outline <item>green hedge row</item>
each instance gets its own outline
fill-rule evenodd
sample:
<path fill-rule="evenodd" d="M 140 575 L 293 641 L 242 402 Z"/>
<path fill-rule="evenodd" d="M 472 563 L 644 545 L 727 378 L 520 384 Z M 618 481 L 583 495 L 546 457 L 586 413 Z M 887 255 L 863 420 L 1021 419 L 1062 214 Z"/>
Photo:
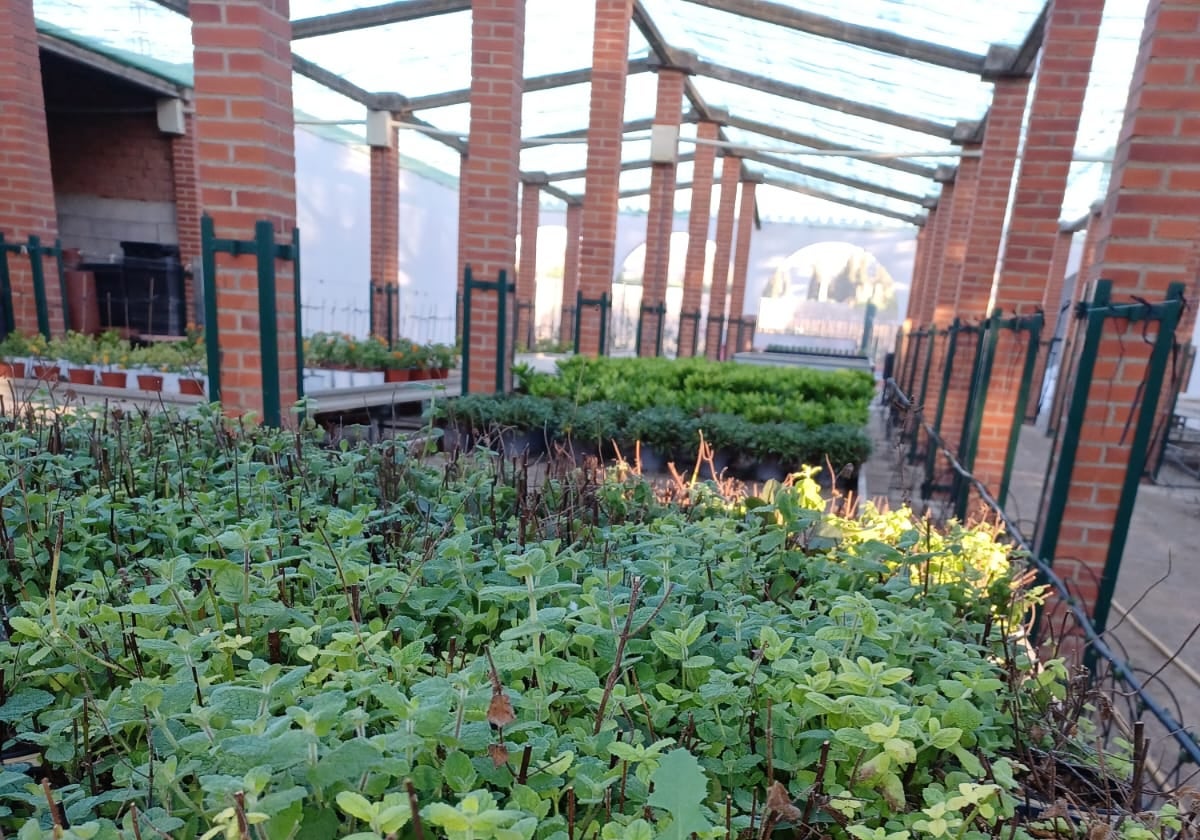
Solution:
<path fill-rule="evenodd" d="M 676 407 L 691 415 L 710 413 L 733 415 L 755 423 L 791 423 L 813 428 L 831 424 L 866 425 L 868 405 L 876 390 L 873 375 L 863 371 L 833 371 L 758 366 L 695 359 L 627 358 L 591 358 L 576 356 L 559 362 L 557 375 L 520 371 L 524 389 L 534 396 L 562 398 L 580 404 L 601 401 L 617 402 L 634 410 L 652 407 Z"/>
<path fill-rule="evenodd" d="M 477 437 L 508 430 L 543 432 L 547 441 L 567 441 L 574 446 L 610 450 L 617 446 L 629 458 L 636 441 L 669 459 L 684 463 L 695 459 L 701 435 L 716 451 L 760 461 L 778 461 L 783 468 L 793 469 L 805 464 L 824 466 L 827 460 L 837 468 L 847 464 L 860 465 L 870 453 L 870 442 L 861 428 L 843 424 L 827 424 L 815 427 L 793 422 L 755 423 L 734 415 L 722 413 L 693 415 L 676 406 L 655 406 L 637 409 L 607 400 L 578 404 L 565 400 L 526 395 L 491 396 L 474 394 L 436 405 L 434 416 L 463 433 Z"/>

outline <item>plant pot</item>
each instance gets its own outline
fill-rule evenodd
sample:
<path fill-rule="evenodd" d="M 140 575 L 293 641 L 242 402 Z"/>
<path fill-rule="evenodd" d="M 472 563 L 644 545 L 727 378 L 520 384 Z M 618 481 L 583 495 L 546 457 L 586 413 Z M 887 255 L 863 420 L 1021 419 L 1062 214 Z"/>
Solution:
<path fill-rule="evenodd" d="M 384 384 L 385 379 L 385 375 L 383 371 L 355 370 L 350 371 L 350 387 L 369 387 L 377 385 Z"/>
<path fill-rule="evenodd" d="M 142 391 L 157 392 L 161 392 L 163 388 L 164 376 L 157 374 L 137 374 L 137 380 L 138 386 Z"/>
<path fill-rule="evenodd" d="M 415 368 L 411 370 L 411 381 L 424 381 L 432 378 L 431 371 L 426 368 Z"/>
<path fill-rule="evenodd" d="M 194 378 L 180 378 L 179 383 L 179 393 L 187 395 L 204 396 L 205 392 L 205 380 Z"/>
<path fill-rule="evenodd" d="M 125 389 L 128 384 L 128 374 L 124 371 L 102 371 L 99 375 L 101 385 L 108 387 L 120 388 Z"/>
<path fill-rule="evenodd" d="M 4 361 L 0 363 L 0 378 L 9 378 L 24 379 L 26 372 L 26 366 L 25 362 L 17 361 Z"/>
<path fill-rule="evenodd" d="M 39 381 L 59 381 L 61 374 L 60 370 L 56 365 L 40 364 L 34 364 L 32 367 L 33 378 Z"/>
<path fill-rule="evenodd" d="M 340 369 L 336 368 L 330 370 L 331 376 L 330 388 L 337 389 L 351 387 L 353 382 L 353 373 L 346 369 Z"/>
<path fill-rule="evenodd" d="M 437 368 L 432 370 L 433 375 L 433 379 L 449 379 L 449 368 Z"/>
<path fill-rule="evenodd" d="M 70 368 L 67 370 L 68 380 L 71 384 L 84 385 L 94 385 L 96 381 L 96 371 L 91 368 Z"/>
<path fill-rule="evenodd" d="M 384 379 L 385 383 L 400 383 L 410 381 L 411 377 L 411 370 L 407 369 L 387 369 L 384 373 Z"/>

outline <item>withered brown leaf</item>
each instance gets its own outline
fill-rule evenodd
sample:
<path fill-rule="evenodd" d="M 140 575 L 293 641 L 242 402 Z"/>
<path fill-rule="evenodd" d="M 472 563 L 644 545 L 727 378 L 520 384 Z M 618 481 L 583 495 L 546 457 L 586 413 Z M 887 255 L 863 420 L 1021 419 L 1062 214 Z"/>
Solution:
<path fill-rule="evenodd" d="M 801 811 L 793 805 L 787 790 L 781 782 L 775 781 L 768 790 L 766 801 L 766 806 L 769 812 L 778 813 L 784 820 L 797 821 L 804 819 Z"/>
<path fill-rule="evenodd" d="M 502 743 L 496 743 L 488 745 L 488 753 L 492 760 L 495 767 L 499 767 L 507 763 L 509 758 L 509 752 L 506 746 Z"/>
<path fill-rule="evenodd" d="M 511 702 L 503 692 L 494 692 L 487 711 L 487 719 L 490 724 L 500 729 L 516 721 L 516 719 Z"/>

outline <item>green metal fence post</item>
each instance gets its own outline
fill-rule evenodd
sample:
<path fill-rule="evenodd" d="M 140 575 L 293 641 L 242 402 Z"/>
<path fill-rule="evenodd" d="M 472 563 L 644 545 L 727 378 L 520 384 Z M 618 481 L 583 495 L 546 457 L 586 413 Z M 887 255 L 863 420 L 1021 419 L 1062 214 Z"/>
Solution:
<path fill-rule="evenodd" d="M 31 235 L 28 239 L 27 250 L 31 265 L 32 284 L 34 293 L 38 330 L 47 340 L 51 339 L 48 305 L 45 287 L 44 269 L 40 239 L 37 235 Z"/>
<path fill-rule="evenodd" d="M 655 356 L 660 358 L 663 354 L 664 331 L 665 325 L 666 307 L 664 303 L 660 303 L 656 305 L 656 315 L 657 319 L 655 343 Z M 740 336 L 740 327 L 739 329 L 739 338 Z"/>
<path fill-rule="evenodd" d="M 397 299 L 398 291 L 394 285 L 390 284 L 385 286 L 385 296 L 387 311 L 386 339 L 389 350 L 393 350 L 396 338 L 395 329 L 397 318 Z"/>
<path fill-rule="evenodd" d="M 300 245 L 300 233 L 299 228 L 293 228 L 292 237 L 293 293 L 297 390 L 299 400 L 305 399 L 304 382 L 304 371 L 305 367 L 302 322 L 301 258 Z M 301 420 L 305 415 L 301 408 Z"/>
<path fill-rule="evenodd" d="M 56 238 L 54 248 L 54 253 L 59 280 L 63 316 L 64 332 L 70 332 L 70 307 L 65 272 L 64 257 L 62 248 L 61 239 Z"/>
<path fill-rule="evenodd" d="M 3 232 L 0 232 L 0 306 L 3 310 L 1 314 L 0 324 L 6 336 L 15 331 L 15 316 L 13 308 L 13 299 L 8 261 L 9 246 L 6 245 Z"/>
<path fill-rule="evenodd" d="M 864 319 L 862 336 L 860 346 L 860 351 L 865 354 L 870 349 L 876 312 L 876 305 L 872 302 L 868 302 L 866 308 Z"/>
<path fill-rule="evenodd" d="M 583 304 L 583 295 L 581 290 L 577 290 L 575 311 L 574 312 L 574 326 L 573 330 L 574 346 L 574 353 L 579 356 L 581 347 L 580 334 L 581 323 Z"/>
<path fill-rule="evenodd" d="M 1001 506 L 1006 505 L 1021 430 L 1028 404 L 1032 382 L 1040 350 L 1043 317 L 1039 312 L 1027 321 L 1029 335 L 1021 382 L 1018 392 L 1006 452 L 999 493 L 997 500 Z"/>
<path fill-rule="evenodd" d="M 1149 444 L 1156 421 L 1161 392 L 1175 337 L 1175 329 L 1184 304 L 1184 283 L 1171 283 L 1167 293 L 1167 305 L 1162 308 L 1156 339 L 1152 349 L 1136 427 L 1128 464 L 1122 488 L 1093 615 L 1093 625 L 1098 633 L 1104 634 L 1108 617 L 1140 483 L 1146 468 Z"/>
<path fill-rule="evenodd" d="M 931 326 L 928 331 L 928 343 L 926 347 L 925 357 L 921 381 L 919 398 L 910 390 L 909 395 L 913 405 L 919 407 L 923 413 L 927 396 L 934 352 L 938 334 L 937 326 Z M 920 428 L 918 427 L 914 432 L 909 454 L 909 463 L 915 463 L 919 457 Z M 918 358 L 914 353 L 914 366 Z"/>
<path fill-rule="evenodd" d="M 959 443 L 959 463 L 969 472 L 973 472 L 978 444 L 999 334 L 1001 311 L 997 309 L 980 329 L 977 342 L 976 357 L 973 367 L 964 424 Z M 969 506 L 970 488 L 966 481 L 956 474 L 955 505 L 957 519 L 965 521 Z"/>
<path fill-rule="evenodd" d="M 469 384 L 471 345 L 471 301 L 474 284 L 471 266 L 467 265 L 464 270 L 464 279 L 462 301 L 461 335 L 462 347 L 461 357 L 462 365 L 461 385 L 463 395 L 469 394 Z"/>
<path fill-rule="evenodd" d="M 948 332 L 948 346 L 944 366 L 941 386 L 938 398 L 933 427 L 935 434 L 940 435 L 953 368 L 957 345 L 957 339 L 960 328 L 960 320 L 956 317 Z M 926 500 L 930 498 L 938 451 L 931 440 L 926 453 L 925 479 L 922 489 L 922 498 Z"/>
<path fill-rule="evenodd" d="M 203 214 L 201 221 L 202 257 L 201 262 L 205 328 L 205 335 L 208 375 L 208 392 L 210 402 L 217 403 L 221 401 L 220 374 L 220 359 L 216 281 L 215 236 L 213 219 L 207 214 Z"/>
<path fill-rule="evenodd" d="M 497 286 L 498 302 L 498 326 L 496 372 L 496 393 L 503 393 L 505 389 L 505 375 L 508 350 L 506 341 L 507 331 L 507 305 L 509 289 L 506 271 L 502 269 L 499 273 Z"/>
<path fill-rule="evenodd" d="M 276 294 L 277 290 L 275 264 L 277 250 L 274 240 L 274 226 L 270 221 L 260 220 L 255 223 L 255 246 L 257 265 L 257 289 L 259 309 L 260 352 L 263 398 L 263 421 L 266 426 L 280 427 L 282 422 L 277 305 Z"/>
<path fill-rule="evenodd" d="M 598 355 L 603 356 L 608 356 L 608 325 L 610 313 L 610 308 L 609 293 L 605 292 L 601 294 L 599 301 L 600 312 L 599 345 Z"/>

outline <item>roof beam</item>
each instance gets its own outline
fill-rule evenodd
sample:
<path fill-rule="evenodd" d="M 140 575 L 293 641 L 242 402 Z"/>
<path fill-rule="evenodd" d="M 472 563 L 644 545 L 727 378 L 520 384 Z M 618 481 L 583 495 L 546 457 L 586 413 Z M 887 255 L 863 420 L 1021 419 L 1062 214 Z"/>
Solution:
<path fill-rule="evenodd" d="M 552 173 L 548 176 L 551 181 L 573 180 L 586 177 L 587 172 L 586 168 Z M 621 164 L 620 171 L 625 172 L 653 167 L 654 162 L 650 160 L 638 160 L 636 161 L 626 161 Z M 694 161 L 694 153 L 686 153 L 677 156 L 676 163 L 684 163 Z"/>
<path fill-rule="evenodd" d="M 893 188 L 797 163 L 791 160 L 757 152 L 735 150 L 730 152 L 747 160 L 821 180 L 911 203 L 920 204 L 923 196 L 917 195 Z"/>
<path fill-rule="evenodd" d="M 842 151 L 851 152 L 856 151 L 854 147 L 829 141 L 776 126 L 740 117 L 730 114 L 725 121 L 728 126 L 785 142 L 822 151 Z M 869 160 L 872 164 L 932 179 L 935 171 L 934 167 L 903 159 L 885 158 L 887 159 Z"/>
<path fill-rule="evenodd" d="M 634 0 L 632 19 L 659 60 L 670 65 L 677 66 L 681 63 L 675 49 L 670 46 L 646 10 L 642 0 Z M 712 120 L 712 111 L 701 95 L 689 75 L 684 81 L 684 89 L 685 95 L 692 107 L 702 119 Z"/>
<path fill-rule="evenodd" d="M 468 10 L 472 7 L 470 0 L 397 0 L 396 2 L 339 12 L 297 20 L 292 23 L 292 40 L 321 36 Z"/>
<path fill-rule="evenodd" d="M 1009 75 L 1028 75 L 1032 73 L 1035 62 L 1044 40 L 1044 36 L 1049 13 L 1050 0 L 1047 0 L 1038 17 L 1033 23 L 1022 44 L 1016 51 L 1009 68 Z"/>
<path fill-rule="evenodd" d="M 784 189 L 875 214 L 899 220 L 917 226 L 922 226 L 926 222 L 923 216 L 912 215 L 843 197 L 827 193 L 790 182 L 788 180 L 767 175 L 763 179 L 764 184 Z"/>
<path fill-rule="evenodd" d="M 591 67 L 547 75 L 525 78 L 523 93 L 548 90 L 573 85 L 589 83 L 592 77 Z M 428 95 L 409 99 L 407 105 L 414 110 L 421 110 L 437 108 L 466 103 L 470 101 L 470 88 Z M 632 75 L 647 72 L 652 68 L 649 58 L 630 60 L 627 72 Z"/>
<path fill-rule="evenodd" d="M 809 103 L 815 106 L 903 128 L 912 131 L 948 139 L 953 136 L 954 127 L 928 119 L 842 98 L 834 95 L 783 82 L 733 68 L 702 60 L 693 61 L 693 67 L 696 73 L 720 81 L 753 89 L 769 94 Z"/>
<path fill-rule="evenodd" d="M 71 42 L 39 31 L 38 36 L 38 48 L 53 54 L 87 66 L 91 68 L 121 79 L 164 97 L 179 98 L 185 97 L 190 89 L 139 68 L 133 67 Z"/>
<path fill-rule="evenodd" d="M 586 139 L 588 132 L 587 128 L 573 130 L 544 135 L 534 138 L 529 138 L 522 141 L 522 149 L 552 145 L 559 142 L 569 142 L 581 139 Z M 625 122 L 622 133 L 630 133 L 638 131 L 649 131 L 653 124 L 653 117 Z M 535 141 L 547 141 L 545 142 L 533 142 Z"/>
<path fill-rule="evenodd" d="M 731 14 L 804 32 L 876 51 L 951 69 L 977 74 L 983 71 L 984 57 L 965 51 L 899 35 L 885 30 L 850 23 L 765 0 L 687 0 L 692 3 Z"/>

